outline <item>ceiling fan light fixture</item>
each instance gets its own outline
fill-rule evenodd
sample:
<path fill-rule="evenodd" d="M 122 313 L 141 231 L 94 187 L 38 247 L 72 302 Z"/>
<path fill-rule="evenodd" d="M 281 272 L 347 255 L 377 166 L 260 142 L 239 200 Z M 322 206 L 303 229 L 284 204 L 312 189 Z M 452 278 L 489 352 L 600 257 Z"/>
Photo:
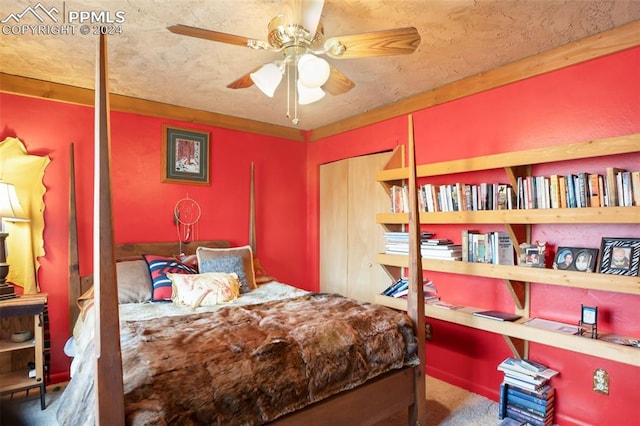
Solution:
<path fill-rule="evenodd" d="M 321 99 L 325 96 L 325 92 L 319 87 L 312 88 L 306 87 L 299 79 L 297 83 L 298 95 L 298 104 L 303 105 L 310 104 L 317 101 Z"/>
<path fill-rule="evenodd" d="M 278 66 L 272 63 L 270 63 L 265 65 L 257 71 L 250 74 L 250 78 L 259 89 L 266 95 L 270 97 L 273 97 L 276 90 L 282 79 L 282 71 Z"/>
<path fill-rule="evenodd" d="M 330 67 L 327 61 L 312 54 L 303 54 L 298 60 L 298 66 L 299 80 L 302 85 L 308 88 L 319 88 L 327 82 L 331 72 Z"/>

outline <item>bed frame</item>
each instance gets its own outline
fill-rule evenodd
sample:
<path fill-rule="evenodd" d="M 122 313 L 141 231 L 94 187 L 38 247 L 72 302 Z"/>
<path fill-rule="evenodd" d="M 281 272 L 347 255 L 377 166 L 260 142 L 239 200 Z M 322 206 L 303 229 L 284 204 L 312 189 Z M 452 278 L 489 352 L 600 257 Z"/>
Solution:
<path fill-rule="evenodd" d="M 227 241 L 204 241 L 181 245 L 177 243 L 152 243 L 115 245 L 113 241 L 109 146 L 109 112 L 107 66 L 107 38 L 103 34 L 98 41 L 96 68 L 95 127 L 94 236 L 94 258 L 93 262 L 96 314 L 96 420 L 99 425 L 124 425 L 124 406 L 121 353 L 118 316 L 119 312 L 114 259 L 148 253 L 172 255 L 182 252 L 191 253 L 200 245 L 228 247 Z M 419 236 L 420 227 L 417 203 L 416 174 L 412 116 L 409 116 L 409 211 L 410 253 L 408 313 L 416 325 L 420 366 L 402 368 L 373 379 L 354 389 L 346 391 L 278 419 L 273 423 L 278 425 L 319 424 L 371 424 L 383 420 L 408 407 L 408 425 L 426 425 L 425 352 L 425 338 L 422 330 L 424 322 L 424 298 Z M 73 152 L 72 146 L 70 194 L 69 289 L 70 320 L 72 328 L 78 314 L 76 301 L 90 283 L 81 279 L 78 273 L 78 250 L 74 187 Z M 253 186 L 253 170 L 252 166 L 250 244 L 255 245 Z"/>

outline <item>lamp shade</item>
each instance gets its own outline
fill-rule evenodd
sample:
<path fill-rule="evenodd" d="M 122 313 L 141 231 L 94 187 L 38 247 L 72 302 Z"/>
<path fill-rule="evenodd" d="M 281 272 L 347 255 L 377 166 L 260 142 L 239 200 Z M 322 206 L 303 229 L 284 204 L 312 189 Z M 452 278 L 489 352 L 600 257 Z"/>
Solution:
<path fill-rule="evenodd" d="M 282 73 L 279 67 L 272 63 L 270 63 L 265 65 L 257 71 L 250 74 L 250 77 L 257 87 L 266 95 L 273 98 L 276 89 L 282 80 Z"/>
<path fill-rule="evenodd" d="M 303 85 L 299 79 L 297 83 L 298 95 L 298 102 L 300 105 L 304 105 L 312 103 L 318 101 L 324 97 L 325 93 L 322 89 L 318 87 L 314 88 L 310 88 Z"/>
<path fill-rule="evenodd" d="M 298 60 L 298 66 L 299 80 L 304 87 L 313 88 L 318 88 L 325 84 L 330 75 L 330 67 L 327 61 L 321 58 L 319 58 L 311 54 L 303 54 Z"/>
<path fill-rule="evenodd" d="M 15 186 L 12 184 L 0 181 L 0 219 L 16 222 L 28 222 L 29 220 L 21 206 L 16 193 Z"/>

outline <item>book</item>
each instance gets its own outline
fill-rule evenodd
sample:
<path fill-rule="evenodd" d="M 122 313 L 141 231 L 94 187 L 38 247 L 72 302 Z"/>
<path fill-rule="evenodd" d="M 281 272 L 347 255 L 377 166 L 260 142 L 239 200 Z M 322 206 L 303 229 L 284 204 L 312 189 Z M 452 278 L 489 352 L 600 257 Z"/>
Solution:
<path fill-rule="evenodd" d="M 538 415 L 545 416 L 554 408 L 554 398 L 547 400 L 540 399 L 532 400 L 523 397 L 514 390 L 518 388 L 511 387 L 507 389 L 507 403 L 513 405 L 517 406 Z"/>
<path fill-rule="evenodd" d="M 513 418 L 517 420 L 524 421 L 528 424 L 535 426 L 547 426 L 553 424 L 553 415 L 546 417 L 542 418 L 529 413 L 524 412 L 516 407 L 511 406 L 507 405 L 506 412 L 507 416 Z"/>
<path fill-rule="evenodd" d="M 430 304 L 433 305 L 431 306 L 437 307 L 442 309 L 455 310 L 459 309 L 463 307 L 462 305 L 458 305 L 447 302 L 440 300 Z"/>
<path fill-rule="evenodd" d="M 620 206 L 619 202 L 618 191 L 617 175 L 620 173 L 625 171 L 624 169 L 613 167 L 606 167 L 606 180 L 608 191 L 608 200 L 609 202 L 608 206 Z"/>
<path fill-rule="evenodd" d="M 494 310 L 488 310 L 482 311 L 473 312 L 473 315 L 479 317 L 502 321 L 515 321 L 521 318 L 520 315 Z"/>
<path fill-rule="evenodd" d="M 557 321 L 534 317 L 522 323 L 524 325 L 535 327 L 553 331 L 576 335 L 579 333 L 579 327 L 561 322 Z"/>
<path fill-rule="evenodd" d="M 494 242 L 492 246 L 492 263 L 496 264 L 513 266 L 515 263 L 514 246 L 508 233 L 504 232 L 494 232 L 492 234 Z"/>
<path fill-rule="evenodd" d="M 508 375 L 504 375 L 503 381 L 508 384 L 525 390 L 538 392 L 546 385 L 548 381 L 546 380 L 541 384 L 537 384 L 522 380 L 515 377 Z"/>
<path fill-rule="evenodd" d="M 540 404 L 553 402 L 555 398 L 555 388 L 547 384 L 538 391 L 531 391 L 517 387 L 513 386 L 508 386 L 507 392 L 516 396 L 523 399 Z"/>
<path fill-rule="evenodd" d="M 509 357 L 499 364 L 497 370 L 502 371 L 506 374 L 511 374 L 523 380 L 529 380 L 533 382 L 539 383 L 546 379 L 547 380 L 558 374 L 558 371 L 552 369 L 542 364 L 532 360 L 523 360 Z"/>

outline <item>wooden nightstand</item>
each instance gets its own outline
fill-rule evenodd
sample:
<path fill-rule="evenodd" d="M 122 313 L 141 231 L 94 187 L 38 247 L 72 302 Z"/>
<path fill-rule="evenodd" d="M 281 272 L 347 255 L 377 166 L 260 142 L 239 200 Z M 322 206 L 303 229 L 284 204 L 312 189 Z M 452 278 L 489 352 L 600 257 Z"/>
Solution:
<path fill-rule="evenodd" d="M 41 409 L 45 409 L 45 387 L 43 361 L 43 313 L 47 298 L 46 294 L 39 293 L 32 295 L 24 295 L 17 298 L 0 301 L 0 394 L 16 392 L 30 389 L 36 387 L 40 388 Z M 32 337 L 23 342 L 14 342 L 11 338 L 12 334 L 24 330 L 32 331 Z M 29 361 L 35 363 L 35 374 L 30 377 Z"/>

